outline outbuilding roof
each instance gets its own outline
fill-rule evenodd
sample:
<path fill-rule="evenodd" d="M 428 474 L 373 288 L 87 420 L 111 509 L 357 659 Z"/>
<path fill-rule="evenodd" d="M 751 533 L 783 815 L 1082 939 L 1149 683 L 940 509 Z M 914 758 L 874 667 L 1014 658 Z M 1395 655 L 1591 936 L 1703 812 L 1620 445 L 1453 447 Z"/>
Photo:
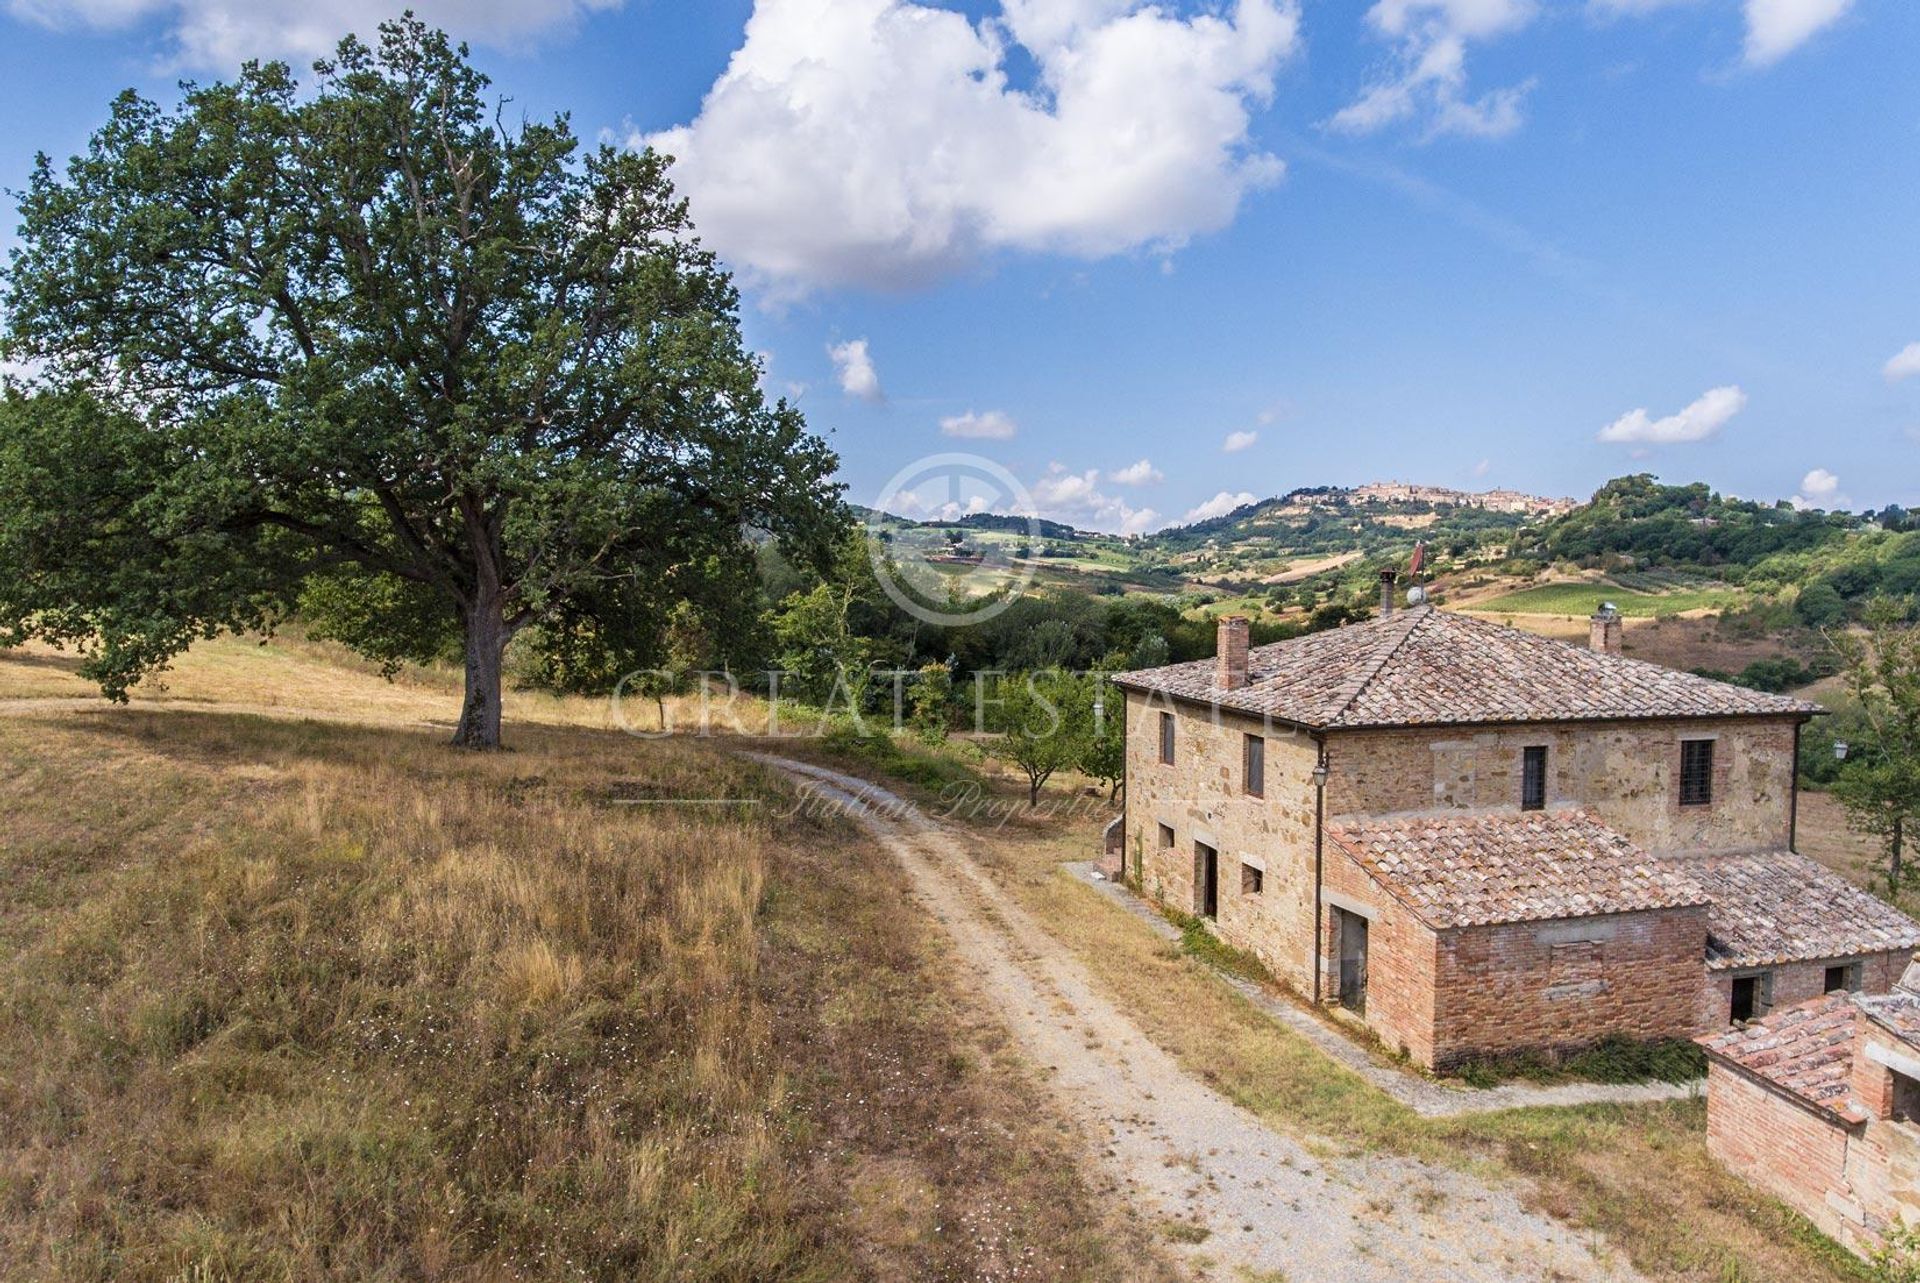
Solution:
<path fill-rule="evenodd" d="M 1886 994 L 1859 997 L 1855 1000 L 1868 1017 L 1909 1046 L 1920 1049 L 1920 996 L 1903 988 Z"/>
<path fill-rule="evenodd" d="M 1581 917 L 1706 904 L 1707 897 L 1695 883 L 1663 861 L 1650 856 L 1585 810 L 1424 817 L 1332 823 L 1325 830 L 1334 843 L 1421 921 L 1435 929 Z"/>
<path fill-rule="evenodd" d="M 1669 862 L 1699 885 L 1710 898 L 1708 969 L 1768 966 L 1819 959 L 1834 959 L 1920 948 L 1920 924 L 1807 857 L 1786 849 L 1742 854 L 1673 857 Z"/>
<path fill-rule="evenodd" d="M 1216 686 L 1217 666 L 1213 658 L 1130 672 L 1114 677 L 1115 685 L 1317 729 L 1558 721 L 1816 714 L 1818 704 L 1749 689 L 1517 630 L 1494 622 L 1422 605 L 1373 620 L 1251 649 L 1248 684 L 1230 690 Z"/>
<path fill-rule="evenodd" d="M 1849 1092 L 1855 1050 L 1857 1009 L 1852 994 L 1837 992 L 1784 1009 L 1725 1032 L 1697 1039 L 1708 1054 L 1776 1087 L 1817 1110 L 1849 1123 L 1865 1122 L 1871 1115 Z"/>

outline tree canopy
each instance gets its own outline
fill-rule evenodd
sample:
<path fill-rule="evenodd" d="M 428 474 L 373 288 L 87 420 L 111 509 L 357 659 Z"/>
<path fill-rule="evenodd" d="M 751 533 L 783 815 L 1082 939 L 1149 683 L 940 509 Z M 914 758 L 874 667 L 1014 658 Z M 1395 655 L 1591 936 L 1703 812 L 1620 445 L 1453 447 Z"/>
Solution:
<path fill-rule="evenodd" d="M 38 363 L 40 392 L 0 408 L 0 560 L 22 569 L 0 584 L 0 641 L 36 635 L 84 645 L 90 674 L 113 696 L 201 635 L 268 624 L 305 598 L 346 642 L 389 662 L 461 643 L 468 677 L 456 744 L 498 746 L 503 648 L 528 627 L 561 671 L 605 672 L 656 658 L 676 604 L 725 603 L 752 568 L 755 530 L 808 560 L 822 556 L 845 525 L 830 452 L 789 404 L 762 397 L 758 364 L 739 336 L 737 290 L 695 233 L 661 156 L 603 147 L 583 155 L 566 119 L 512 123 L 463 49 L 411 18 L 383 26 L 376 48 L 348 38 L 304 91 L 284 64 L 251 64 L 231 83 L 185 86 L 177 109 L 124 93 L 85 152 L 59 170 L 42 155 L 21 201 L 23 224 L 4 293 L 7 355 Z"/>

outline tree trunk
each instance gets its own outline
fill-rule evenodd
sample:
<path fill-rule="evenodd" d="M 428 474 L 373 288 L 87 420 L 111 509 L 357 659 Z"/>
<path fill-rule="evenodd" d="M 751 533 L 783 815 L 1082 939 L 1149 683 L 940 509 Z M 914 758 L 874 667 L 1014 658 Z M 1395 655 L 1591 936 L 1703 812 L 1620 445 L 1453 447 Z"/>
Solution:
<path fill-rule="evenodd" d="M 1896 815 L 1893 820 L 1891 828 L 1889 880 L 1891 894 L 1897 899 L 1902 888 L 1903 876 L 1903 817 Z"/>
<path fill-rule="evenodd" d="M 467 617 L 464 705 L 452 742 L 455 747 L 495 751 L 501 747 L 501 702 L 503 653 L 510 636 L 498 599 L 483 597 Z"/>

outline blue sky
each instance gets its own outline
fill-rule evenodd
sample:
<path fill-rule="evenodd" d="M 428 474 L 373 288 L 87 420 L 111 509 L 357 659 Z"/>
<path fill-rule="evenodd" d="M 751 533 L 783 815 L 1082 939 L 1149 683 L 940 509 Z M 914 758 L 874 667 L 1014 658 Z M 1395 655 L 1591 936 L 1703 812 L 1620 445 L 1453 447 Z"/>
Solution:
<path fill-rule="evenodd" d="M 421 14 L 470 39 L 500 88 L 532 114 L 568 110 L 582 135 L 672 147 L 702 231 L 742 276 L 749 339 L 841 455 L 851 499 L 870 502 L 897 472 L 929 454 L 964 449 L 1004 465 L 1054 517 L 1109 529 L 1144 529 L 1299 485 L 1402 479 L 1584 496 L 1607 477 L 1641 469 L 1758 498 L 1800 496 L 1821 506 L 1920 505 L 1920 345 L 1920 238 L 1920 7 L 1909 0 L 1161 0 L 699 0 L 421 0 Z M 341 30 L 369 28 L 385 8 L 365 0 L 0 0 L 0 183 L 18 188 L 35 151 L 74 152 L 124 86 L 167 97 L 178 76 L 218 77 L 247 55 L 307 59 Z"/>

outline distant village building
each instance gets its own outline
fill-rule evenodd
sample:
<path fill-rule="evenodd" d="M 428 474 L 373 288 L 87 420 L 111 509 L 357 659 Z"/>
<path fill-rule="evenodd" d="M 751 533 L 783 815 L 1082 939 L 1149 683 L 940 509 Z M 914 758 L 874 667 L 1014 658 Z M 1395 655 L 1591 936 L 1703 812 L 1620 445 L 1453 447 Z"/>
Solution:
<path fill-rule="evenodd" d="M 1128 734 L 1124 861 L 1149 896 L 1202 917 L 1222 939 L 1251 952 L 1300 993 L 1342 1007 L 1422 1065 L 1441 1067 L 1522 1049 L 1579 1047 L 1609 1035 L 1684 1038 L 1842 987 L 1886 994 L 1920 946 L 1920 926 L 1794 851 L 1799 730 L 1819 707 L 1622 657 L 1618 614 L 1598 615 L 1586 649 L 1422 605 L 1357 625 L 1251 649 L 1245 619 L 1221 620 L 1217 658 L 1122 674 Z"/>
<path fill-rule="evenodd" d="M 1347 491 L 1334 491 L 1329 493 L 1344 496 L 1351 502 L 1414 503 L 1444 504 L 1513 514 L 1555 516 L 1569 512 L 1581 505 L 1573 498 L 1548 498 L 1505 489 L 1471 492 L 1444 487 L 1390 481 L 1370 483 Z"/>
<path fill-rule="evenodd" d="M 1701 1039 L 1709 1054 L 1708 1149 L 1719 1162 L 1797 1208 L 1821 1229 L 1864 1256 L 1881 1246 L 1888 1228 L 1897 1223 L 1920 1224 L 1920 968 L 1891 993 L 1872 997 L 1843 989 L 1774 1012 L 1740 1028 Z"/>

